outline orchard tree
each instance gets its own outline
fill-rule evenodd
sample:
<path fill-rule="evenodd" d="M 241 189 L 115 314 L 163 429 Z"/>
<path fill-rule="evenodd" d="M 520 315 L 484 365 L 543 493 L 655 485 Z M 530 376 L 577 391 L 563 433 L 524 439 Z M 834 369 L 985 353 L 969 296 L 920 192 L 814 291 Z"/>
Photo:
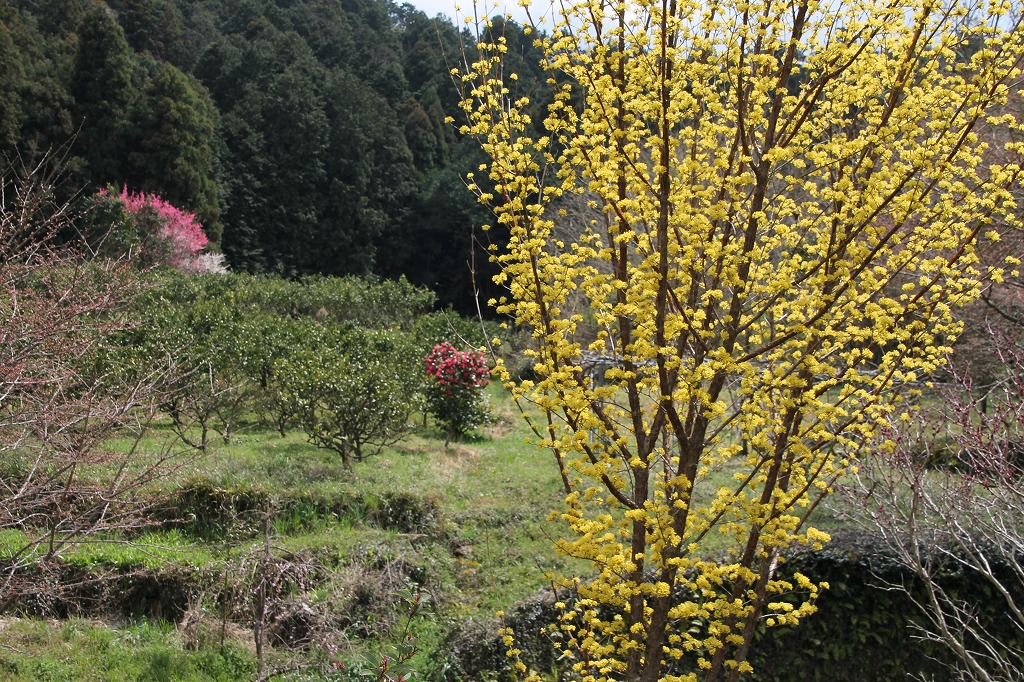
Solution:
<path fill-rule="evenodd" d="M 275 368 L 282 403 L 291 417 L 305 432 L 311 444 L 340 454 L 345 469 L 350 469 L 353 460 L 359 461 L 398 441 L 408 431 L 410 414 L 418 405 L 417 395 L 420 387 L 419 369 L 414 347 L 401 332 L 380 332 L 352 329 L 342 333 L 338 341 L 298 349 L 288 357 L 277 362 Z"/>
<path fill-rule="evenodd" d="M 543 446 L 553 452 L 568 492 L 560 517 L 571 533 L 557 549 L 592 562 L 598 573 L 592 581 L 565 580 L 578 594 L 561 618 L 561 648 L 589 680 L 733 679 L 750 670 L 748 648 L 759 626 L 794 623 L 811 612 L 820 585 L 799 574 L 792 583 L 774 577 L 786 547 L 828 540 L 807 518 L 884 422 L 902 415 L 897 389 L 934 371 L 959 329 L 953 307 L 977 296 L 982 273 L 974 249 L 995 223 L 1016 224 L 1013 186 L 1021 180 L 1017 163 L 983 163 L 977 128 L 1019 74 L 1021 31 L 1008 3 L 984 2 L 971 8 L 932 0 L 819 2 L 585 0 L 564 4 L 553 27 L 538 37 L 554 98 L 540 121 L 530 119 L 531 102 L 517 93 L 517 74 L 506 68 L 504 38 L 481 39 L 482 58 L 464 74 L 466 126 L 491 159 L 477 189 L 510 239 L 495 254 L 507 294 L 493 303 L 516 324 L 533 331 L 534 377 L 520 382 L 504 375 Z M 560 208 L 581 196 L 592 213 L 565 240 Z M 1015 127 L 1011 118 L 987 122 Z"/>
<path fill-rule="evenodd" d="M 160 406 L 171 419 L 175 430 L 182 442 L 200 451 L 206 451 L 211 429 L 219 431 L 225 442 L 230 442 L 232 427 L 246 407 L 248 381 L 240 367 L 239 352 L 252 341 L 243 336 L 246 312 L 239 308 L 230 306 L 226 297 L 200 297 L 186 306 L 163 301 L 145 306 L 134 314 L 140 322 L 131 332 L 121 335 L 120 342 L 124 354 L 122 362 L 127 365 L 158 366 L 164 359 L 173 357 L 181 370 L 175 378 L 174 386 Z"/>

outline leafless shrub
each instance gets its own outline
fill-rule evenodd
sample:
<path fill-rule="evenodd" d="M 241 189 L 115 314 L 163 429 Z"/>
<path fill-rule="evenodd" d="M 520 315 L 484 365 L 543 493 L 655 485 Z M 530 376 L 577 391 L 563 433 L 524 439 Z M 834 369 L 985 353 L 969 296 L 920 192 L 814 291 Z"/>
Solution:
<path fill-rule="evenodd" d="M 1024 678 L 1024 509 L 1024 348 L 1020 328 L 987 329 L 989 342 L 1001 369 L 991 382 L 980 389 L 965 368 L 952 365 L 950 382 L 938 389 L 934 403 L 923 406 L 916 420 L 888 432 L 895 447 L 868 460 L 851 490 L 856 500 L 856 518 L 880 535 L 904 565 L 917 576 L 925 588 L 919 594 L 902 584 L 889 587 L 906 591 L 924 616 L 919 635 L 951 649 L 959 662 L 954 676 L 966 680 L 1016 680 Z M 946 589 L 951 572 L 966 575 L 979 587 L 970 594 Z M 943 457 L 933 457 L 941 449 Z"/>
<path fill-rule="evenodd" d="M 172 443 L 144 443 L 177 368 L 172 358 L 161 367 L 128 367 L 118 362 L 112 339 L 132 325 L 125 313 L 126 305 L 142 285 L 139 275 L 124 261 L 86 260 L 67 237 L 74 234 L 72 202 L 60 202 L 53 183 L 60 179 L 46 159 L 27 170 L 9 164 L 0 175 L 0 533 L 4 539 L 0 557 L 0 613 L 32 590 L 55 589 L 49 579 L 63 552 L 92 535 L 131 532 L 147 524 L 145 489 L 182 463 Z"/>

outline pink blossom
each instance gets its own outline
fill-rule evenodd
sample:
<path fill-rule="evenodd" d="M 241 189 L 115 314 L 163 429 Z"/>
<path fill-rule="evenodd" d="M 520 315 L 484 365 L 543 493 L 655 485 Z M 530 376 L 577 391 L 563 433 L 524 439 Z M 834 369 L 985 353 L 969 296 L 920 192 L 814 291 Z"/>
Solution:
<path fill-rule="evenodd" d="M 119 198 L 130 215 L 136 220 L 156 218 L 160 234 L 152 235 L 160 238 L 166 243 L 169 253 L 168 265 L 183 270 L 204 271 L 208 269 L 200 258 L 201 253 L 208 243 L 208 239 L 194 213 L 177 208 L 158 195 L 141 192 L 131 192 L 124 186 Z M 100 195 L 108 195 L 107 190 L 100 190 Z"/>
<path fill-rule="evenodd" d="M 175 267 L 181 267 L 200 253 L 209 241 L 194 214 L 175 207 L 157 195 L 139 192 L 130 194 L 125 186 L 122 191 L 121 198 L 130 214 L 137 216 L 148 208 L 154 211 L 161 222 L 163 235 L 174 244 L 172 263 Z"/>
<path fill-rule="evenodd" d="M 459 351 L 449 343 L 445 342 L 436 345 L 425 359 L 426 374 L 433 380 L 428 383 L 426 394 L 430 411 L 438 421 L 446 426 L 449 436 L 465 434 L 471 428 L 487 421 L 488 417 L 481 391 L 489 382 L 486 360 L 482 353 Z"/>

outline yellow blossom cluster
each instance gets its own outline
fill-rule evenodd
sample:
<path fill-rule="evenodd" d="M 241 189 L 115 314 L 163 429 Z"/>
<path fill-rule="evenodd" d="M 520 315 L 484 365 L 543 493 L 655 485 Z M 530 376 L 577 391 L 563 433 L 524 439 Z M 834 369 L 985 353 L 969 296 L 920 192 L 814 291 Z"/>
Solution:
<path fill-rule="evenodd" d="M 552 31 L 537 38 L 550 86 L 544 119 L 533 121 L 504 64 L 505 43 L 499 35 L 480 42 L 481 59 L 463 74 L 465 133 L 476 137 L 490 160 L 469 184 L 493 210 L 507 242 L 494 253 L 507 294 L 493 303 L 516 324 L 530 331 L 535 379 L 518 382 L 501 366 L 505 383 L 526 409 L 540 446 L 554 451 L 568 494 L 558 517 L 571 532 L 557 549 L 591 561 L 598 574 L 593 581 L 569 580 L 579 597 L 559 624 L 565 649 L 583 680 L 732 679 L 749 670 L 748 645 L 758 625 L 793 624 L 810 612 L 821 585 L 802 575 L 793 583 L 775 578 L 783 550 L 797 543 L 819 547 L 828 536 L 808 525 L 808 515 L 856 461 L 881 422 L 899 417 L 899 389 L 928 379 L 961 329 L 954 310 L 977 296 L 985 276 L 974 249 L 998 223 L 1018 225 L 1014 192 L 1022 173 L 1015 161 L 990 164 L 978 126 L 1021 127 L 1012 117 L 989 117 L 1020 73 L 1021 32 L 1007 2 L 982 0 L 968 8 L 936 0 L 664 0 L 567 0 Z M 713 560 L 710 548 L 725 548 L 725 558 Z"/>

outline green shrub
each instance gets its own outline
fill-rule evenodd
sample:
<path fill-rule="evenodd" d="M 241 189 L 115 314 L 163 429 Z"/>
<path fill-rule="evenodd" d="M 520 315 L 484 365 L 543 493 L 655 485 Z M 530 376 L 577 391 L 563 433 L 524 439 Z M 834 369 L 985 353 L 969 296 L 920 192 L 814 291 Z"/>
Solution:
<path fill-rule="evenodd" d="M 303 349 L 275 365 L 282 402 L 313 444 L 339 453 L 346 468 L 398 440 L 407 431 L 411 414 L 417 405 L 420 383 L 416 367 L 415 347 L 406 335 L 393 332 L 377 332 L 352 329 L 344 333 L 334 345 Z"/>
<path fill-rule="evenodd" d="M 297 281 L 270 276 L 241 274 L 184 276 L 178 273 L 164 273 L 154 276 L 156 286 L 143 298 L 143 306 L 159 305 L 190 306 L 201 300 L 221 300 L 232 307 L 249 313 L 261 312 L 280 318 L 312 318 L 329 325 L 348 324 L 377 329 L 412 329 L 417 318 L 431 311 L 436 299 L 433 293 L 426 289 L 414 286 L 404 279 L 395 281 L 344 277 L 307 276 Z"/>

